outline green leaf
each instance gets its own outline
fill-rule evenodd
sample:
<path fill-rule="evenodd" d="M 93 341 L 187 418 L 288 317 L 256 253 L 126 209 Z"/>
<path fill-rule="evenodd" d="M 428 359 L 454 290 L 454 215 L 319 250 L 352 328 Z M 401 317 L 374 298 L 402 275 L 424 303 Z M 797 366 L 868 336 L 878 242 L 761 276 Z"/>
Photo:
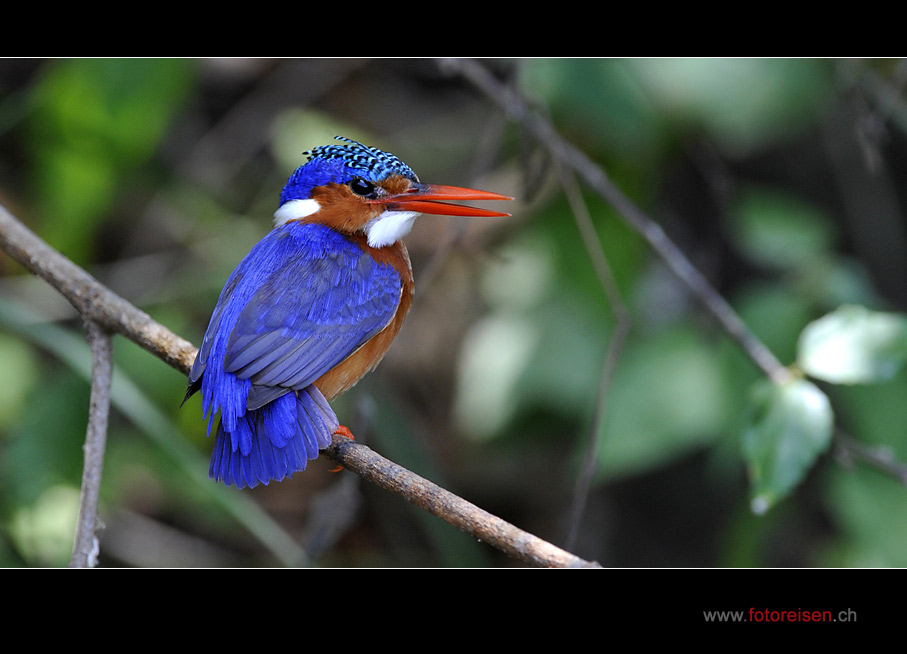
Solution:
<path fill-rule="evenodd" d="M 871 383 L 889 380 L 897 373 L 907 356 L 907 317 L 899 314 L 871 311 L 862 306 L 846 305 L 809 324 L 802 332 L 798 346 L 798 365 L 810 376 L 829 382 L 842 384 Z"/>
<path fill-rule="evenodd" d="M 735 200 L 732 207 L 730 225 L 731 234 L 740 250 L 748 257 L 759 264 L 779 269 L 801 269 L 830 252 L 838 235 L 831 220 L 821 211 L 796 197 L 769 188 L 751 187 L 743 190 Z"/>
<path fill-rule="evenodd" d="M 830 445 L 833 423 L 833 414 L 829 401 L 823 392 L 811 382 L 802 379 L 779 385 L 764 381 L 758 383 L 752 395 L 742 438 L 743 454 L 750 474 L 752 498 L 751 507 L 755 513 L 763 513 L 785 496 L 800 482 L 818 457 Z"/>

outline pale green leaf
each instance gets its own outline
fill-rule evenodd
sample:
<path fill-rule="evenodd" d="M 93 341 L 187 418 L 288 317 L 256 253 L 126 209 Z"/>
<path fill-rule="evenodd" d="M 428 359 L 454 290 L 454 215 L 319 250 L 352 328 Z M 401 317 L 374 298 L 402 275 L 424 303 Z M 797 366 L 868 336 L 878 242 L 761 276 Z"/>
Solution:
<path fill-rule="evenodd" d="M 900 314 L 871 311 L 862 306 L 846 305 L 809 324 L 802 332 L 798 347 L 798 364 L 808 375 L 824 381 L 841 384 L 870 383 L 889 380 L 897 373 L 907 356 L 907 317 Z"/>
<path fill-rule="evenodd" d="M 763 513 L 785 496 L 802 480 L 817 458 L 829 445 L 832 436 L 833 414 L 829 401 L 823 392 L 811 382 L 802 379 L 780 385 L 763 381 L 758 383 L 752 395 L 742 438 L 743 453 L 750 475 L 752 498 L 752 509 L 757 513 Z"/>

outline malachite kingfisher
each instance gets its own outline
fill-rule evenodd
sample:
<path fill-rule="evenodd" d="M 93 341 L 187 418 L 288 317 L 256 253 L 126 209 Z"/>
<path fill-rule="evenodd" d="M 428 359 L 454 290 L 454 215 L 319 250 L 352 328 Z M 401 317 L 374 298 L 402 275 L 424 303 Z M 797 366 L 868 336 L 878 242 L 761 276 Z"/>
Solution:
<path fill-rule="evenodd" d="M 328 402 L 352 387 L 381 361 L 401 327 L 413 300 L 414 284 L 409 255 L 402 241 L 420 213 L 460 216 L 508 216 L 500 212 L 442 202 L 453 200 L 512 200 L 504 195 L 471 189 L 421 183 L 411 168 L 394 155 L 343 137 L 336 137 L 342 144 L 323 145 L 303 153 L 308 161 L 295 170 L 282 190 L 272 230 L 256 244 L 229 277 L 218 299 L 189 376 L 186 399 L 200 390 L 209 436 L 217 414 L 219 418 L 208 476 L 241 489 L 292 476 L 330 444 L 334 433 L 346 433 Z"/>

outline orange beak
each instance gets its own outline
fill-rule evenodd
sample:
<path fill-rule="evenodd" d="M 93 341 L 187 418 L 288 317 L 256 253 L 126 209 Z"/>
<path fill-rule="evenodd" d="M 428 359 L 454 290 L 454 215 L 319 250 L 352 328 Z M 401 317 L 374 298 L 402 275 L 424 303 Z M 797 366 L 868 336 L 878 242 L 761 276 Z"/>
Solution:
<path fill-rule="evenodd" d="M 456 216 L 497 217 L 508 216 L 511 214 L 456 204 L 447 204 L 442 201 L 491 200 L 513 200 L 512 197 L 490 192 L 460 187 L 416 183 L 406 192 L 369 201 L 386 206 L 389 210 L 402 211 L 410 211 L 422 213 Z"/>

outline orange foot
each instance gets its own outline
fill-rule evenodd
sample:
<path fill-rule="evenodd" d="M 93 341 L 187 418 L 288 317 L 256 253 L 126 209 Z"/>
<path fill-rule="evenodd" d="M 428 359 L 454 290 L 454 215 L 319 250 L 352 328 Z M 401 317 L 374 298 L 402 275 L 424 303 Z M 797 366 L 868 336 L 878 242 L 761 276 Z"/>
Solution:
<path fill-rule="evenodd" d="M 351 431 L 345 426 L 339 425 L 338 429 L 333 433 L 347 438 L 351 440 L 355 440 L 355 438 Z M 330 471 L 329 472 L 335 473 L 343 470 L 343 466 L 338 466 Z"/>

